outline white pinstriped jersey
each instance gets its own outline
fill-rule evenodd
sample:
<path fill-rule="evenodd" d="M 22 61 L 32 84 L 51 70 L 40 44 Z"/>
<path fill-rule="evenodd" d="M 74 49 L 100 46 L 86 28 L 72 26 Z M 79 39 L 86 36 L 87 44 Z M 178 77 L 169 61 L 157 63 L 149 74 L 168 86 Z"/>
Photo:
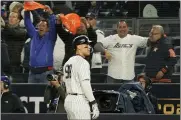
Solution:
<path fill-rule="evenodd" d="M 117 33 L 116 35 L 111 35 L 102 40 L 101 42 L 105 48 L 109 51 L 112 57 L 108 64 L 108 75 L 116 79 L 131 80 L 135 77 L 134 67 L 135 63 L 135 59 L 136 51 L 138 47 L 146 47 L 147 45 L 147 40 L 148 38 L 135 35 L 133 35 L 127 34 L 127 36 L 123 38 L 120 38 Z"/>
<path fill-rule="evenodd" d="M 65 64 L 63 68 L 63 74 L 64 72 L 63 79 L 64 83 L 65 81 L 66 88 L 66 92 L 69 93 L 73 93 L 84 94 L 81 87 L 81 81 L 86 80 L 90 80 L 90 66 L 88 62 L 83 58 L 82 57 L 77 55 L 78 56 L 74 56 L 69 59 Z"/>

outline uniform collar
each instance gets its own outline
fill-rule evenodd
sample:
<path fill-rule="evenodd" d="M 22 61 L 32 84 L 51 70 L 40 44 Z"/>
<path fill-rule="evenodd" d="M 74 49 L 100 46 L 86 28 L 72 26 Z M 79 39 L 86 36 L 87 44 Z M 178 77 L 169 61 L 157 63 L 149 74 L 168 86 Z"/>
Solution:
<path fill-rule="evenodd" d="M 79 56 L 85 59 L 86 58 L 78 54 L 75 54 L 75 56 Z"/>

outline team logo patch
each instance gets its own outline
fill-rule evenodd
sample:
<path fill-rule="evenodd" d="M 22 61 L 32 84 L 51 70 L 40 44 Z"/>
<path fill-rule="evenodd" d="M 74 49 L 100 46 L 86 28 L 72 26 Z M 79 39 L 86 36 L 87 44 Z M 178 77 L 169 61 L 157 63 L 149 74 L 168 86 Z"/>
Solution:
<path fill-rule="evenodd" d="M 113 47 L 116 48 L 130 48 L 134 45 L 132 44 L 122 44 L 118 43 Z"/>

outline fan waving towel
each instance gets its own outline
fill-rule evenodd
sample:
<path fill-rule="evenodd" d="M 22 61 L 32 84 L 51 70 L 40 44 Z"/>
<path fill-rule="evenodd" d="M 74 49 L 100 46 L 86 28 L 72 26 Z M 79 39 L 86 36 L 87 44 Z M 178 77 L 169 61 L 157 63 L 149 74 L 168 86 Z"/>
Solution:
<path fill-rule="evenodd" d="M 46 6 L 43 5 L 39 3 L 31 1 L 32 2 L 28 1 L 30 2 L 27 1 L 25 2 L 24 3 L 24 7 L 25 11 L 29 10 L 33 10 L 41 8 L 41 9 L 45 9 Z"/>
<path fill-rule="evenodd" d="M 62 23 L 66 28 L 67 29 L 73 34 L 76 34 L 77 28 L 80 27 L 81 20 L 79 15 L 78 15 L 74 13 L 70 13 L 64 16 L 65 15 L 62 15 L 60 16 Z"/>

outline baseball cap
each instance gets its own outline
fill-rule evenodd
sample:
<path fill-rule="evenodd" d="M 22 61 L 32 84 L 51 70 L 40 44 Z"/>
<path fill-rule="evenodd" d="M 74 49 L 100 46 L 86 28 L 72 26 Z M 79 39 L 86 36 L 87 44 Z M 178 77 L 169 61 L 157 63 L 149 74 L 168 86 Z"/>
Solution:
<path fill-rule="evenodd" d="M 86 16 L 86 18 L 92 18 L 96 19 L 97 17 L 97 15 L 96 14 L 92 12 L 88 12 Z"/>

